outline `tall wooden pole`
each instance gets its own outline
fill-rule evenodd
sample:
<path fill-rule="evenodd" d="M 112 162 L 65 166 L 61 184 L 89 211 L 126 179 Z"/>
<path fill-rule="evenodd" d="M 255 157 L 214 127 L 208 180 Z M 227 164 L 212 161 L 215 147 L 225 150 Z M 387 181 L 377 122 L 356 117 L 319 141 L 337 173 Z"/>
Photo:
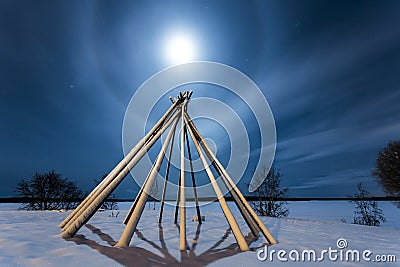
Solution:
<path fill-rule="evenodd" d="M 182 105 L 181 112 L 181 122 L 182 126 L 181 131 L 181 152 L 180 175 L 180 223 L 179 227 L 180 233 L 180 242 L 179 249 L 182 250 L 186 250 L 186 219 L 185 196 L 185 148 L 184 150 L 185 142 L 184 144 L 185 137 L 184 133 L 185 125 L 185 116 L 184 118 L 185 110 L 183 106 Z"/>
<path fill-rule="evenodd" d="M 155 162 L 151 171 L 148 176 L 148 178 L 143 186 L 144 188 L 139 198 L 136 206 L 119 240 L 115 245 L 117 247 L 125 247 L 129 246 L 129 244 L 139 221 L 146 203 L 147 197 L 153 185 L 156 178 L 165 154 L 168 144 L 177 125 L 178 119 L 176 119 L 169 133 Z"/>
<path fill-rule="evenodd" d="M 135 199 L 133 204 L 132 205 L 123 222 L 123 224 L 125 224 L 126 225 L 132 215 L 133 211 L 135 208 L 137 204 L 137 202 L 143 192 L 144 186 L 142 186 L 139 191 Z M 148 182 L 147 181 L 149 177 L 147 176 L 143 184 L 143 185 Z M 153 163 L 151 170 L 149 172 L 154 168 L 154 164 Z M 156 159 L 157 161 L 157 158 Z"/>
<path fill-rule="evenodd" d="M 179 211 L 180 196 L 181 184 L 181 179 L 179 179 L 178 184 L 178 188 L 176 202 L 175 207 L 174 220 L 174 224 L 177 224 Z"/>
<path fill-rule="evenodd" d="M 165 199 L 166 191 L 167 186 L 169 177 L 171 161 L 172 157 L 172 153 L 174 140 L 175 136 L 175 131 L 174 131 L 171 142 L 169 151 L 168 164 L 167 162 L 166 174 L 164 182 L 163 190 L 162 195 L 160 210 L 159 215 L 159 223 L 163 222 L 162 221 L 162 217 Z"/>
<path fill-rule="evenodd" d="M 190 147 L 188 135 L 187 131 L 187 127 L 185 124 L 185 133 L 186 143 L 190 165 L 191 174 L 193 190 L 194 194 L 195 203 L 197 216 L 198 222 L 200 224 L 202 224 L 202 222 L 199 205 L 197 194 L 196 184 L 194 174 L 194 172 L 192 160 Z"/>
<path fill-rule="evenodd" d="M 237 187 L 227 172 L 208 146 L 205 142 L 200 142 L 210 161 L 215 163 L 221 171 L 223 175 L 220 178 L 225 179 L 229 186 L 228 190 L 233 190 L 239 198 L 243 205 L 238 206 L 238 208 L 243 207 L 256 223 L 261 230 L 263 234 L 270 244 L 276 244 L 277 242 L 261 220 L 255 213 Z M 187 121 L 188 121 L 189 129 L 193 129 L 197 136 L 199 140 L 203 140 L 201 135 L 187 114 L 185 114 Z M 245 214 L 246 211 L 242 212 Z"/>
<path fill-rule="evenodd" d="M 211 171 L 206 160 L 192 131 L 191 127 L 188 127 L 190 134 L 195 145 L 197 151 L 202 162 L 206 172 L 209 177 L 212 186 L 216 194 L 222 210 L 231 228 L 237 242 L 241 251 L 246 251 L 250 250 L 246 241 L 233 215 L 227 204 L 223 195 L 216 181 L 214 176 Z"/>
<path fill-rule="evenodd" d="M 187 127 L 188 127 L 185 123 L 185 133 L 186 143 L 187 147 L 191 173 L 192 183 L 196 208 L 197 217 L 199 225 L 200 224 L 202 224 L 202 221 L 200 211 L 199 203 L 197 195 L 197 188 L 194 175 L 194 171 L 192 159 L 191 152 L 188 135 L 187 131 Z M 188 99 L 185 105 L 185 114 L 187 114 L 188 106 L 188 104 L 190 100 L 191 95 L 193 92 L 194 91 L 190 91 L 188 95 Z"/>
<path fill-rule="evenodd" d="M 261 230 L 258 226 L 255 220 L 254 220 L 241 201 L 235 190 L 232 190 L 232 189 L 226 180 L 222 173 L 218 167 L 215 162 L 212 162 L 213 166 L 216 171 L 221 178 L 221 179 L 231 195 L 234 202 L 238 208 L 242 216 L 245 220 L 251 231 L 253 235 L 254 236 L 258 238 L 259 237 L 259 233 Z"/>

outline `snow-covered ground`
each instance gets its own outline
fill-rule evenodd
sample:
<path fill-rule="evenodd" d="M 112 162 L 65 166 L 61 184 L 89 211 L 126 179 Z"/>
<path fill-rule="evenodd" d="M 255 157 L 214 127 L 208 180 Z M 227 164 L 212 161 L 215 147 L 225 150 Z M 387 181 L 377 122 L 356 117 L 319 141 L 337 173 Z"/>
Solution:
<path fill-rule="evenodd" d="M 347 201 L 306 201 L 304 202 L 290 202 L 288 206 L 290 212 L 289 217 L 292 218 L 315 220 L 334 222 L 339 222 L 343 219 L 350 223 L 353 221 L 354 212 L 355 208 L 355 204 L 351 203 Z M 395 206 L 392 202 L 386 201 L 382 201 L 378 203 L 378 207 L 382 209 L 387 221 L 381 225 L 383 227 L 400 228 L 400 209 Z"/>
<path fill-rule="evenodd" d="M 18 207 L 14 204 L 0 204 L 0 266 L 180 266 L 284 266 L 288 264 L 296 266 L 400 266 L 400 211 L 387 201 L 379 203 L 389 221 L 381 227 L 370 227 L 340 223 L 341 217 L 351 221 L 354 208 L 351 203 L 340 202 L 301 202 L 289 203 L 290 213 L 289 219 L 262 218 L 265 224 L 280 243 L 267 248 L 267 255 L 272 254 L 273 258 L 268 257 L 265 261 L 258 260 L 258 256 L 265 257 L 264 237 L 257 240 L 248 239 L 253 251 L 245 252 L 239 251 L 232 233 L 228 229 L 228 225 L 217 203 L 201 207 L 202 215 L 206 215 L 206 221 L 200 226 L 189 219 L 196 214 L 194 209 L 187 209 L 187 242 L 190 249 L 186 252 L 179 252 L 179 236 L 178 229 L 173 223 L 173 207 L 167 207 L 164 214 L 162 226 L 158 226 L 158 210 L 145 210 L 138 226 L 138 231 L 133 237 L 129 248 L 123 249 L 113 248 L 112 243 L 118 240 L 124 228 L 122 221 L 129 208 L 130 203 L 120 203 L 119 217 L 111 217 L 111 211 L 99 212 L 70 240 L 65 240 L 59 237 L 60 229 L 56 226 L 69 214 L 49 211 L 34 212 L 14 210 Z M 233 211 L 244 234 L 248 234 L 249 230 L 237 210 L 233 207 Z M 396 262 L 374 262 L 376 256 L 391 257 L 390 254 L 396 256 Z M 313 250 L 316 254 L 316 262 L 307 260 Z M 340 244 L 347 243 L 347 247 L 338 248 L 337 243 L 338 239 L 344 239 Z M 352 254 L 360 254 L 360 261 L 353 261 Z M 294 261 L 296 254 L 299 253 L 299 261 Z M 363 259 L 363 252 L 366 259 L 371 259 L 370 263 Z M 346 254 L 351 260 L 346 262 Z M 335 254 L 337 258 L 334 262 Z"/>

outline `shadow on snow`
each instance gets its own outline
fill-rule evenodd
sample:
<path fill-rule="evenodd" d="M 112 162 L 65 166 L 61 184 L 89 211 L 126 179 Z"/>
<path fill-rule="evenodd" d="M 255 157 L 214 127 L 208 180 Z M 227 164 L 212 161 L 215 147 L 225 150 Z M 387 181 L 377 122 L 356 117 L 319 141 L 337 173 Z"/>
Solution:
<path fill-rule="evenodd" d="M 213 245 L 201 254 L 196 255 L 195 251 L 201 231 L 201 224 L 198 225 L 191 245 L 190 247 L 186 240 L 187 250 L 180 252 L 181 262 L 170 254 L 164 240 L 163 229 L 161 224 L 158 225 L 160 245 L 147 239 L 138 229 L 134 231 L 140 239 L 146 242 L 161 253 L 162 256 L 140 247 L 117 248 L 112 246 L 117 242 L 112 237 L 104 233 L 99 229 L 90 224 L 86 224 L 85 226 L 104 241 L 111 246 L 105 246 L 100 244 L 93 240 L 89 240 L 83 235 L 78 234 L 66 240 L 72 241 L 79 245 L 86 245 L 93 249 L 123 265 L 128 266 L 192 266 L 197 267 L 204 266 L 218 260 L 235 255 L 241 252 L 237 244 L 233 243 L 222 248 L 218 248 L 228 237 L 231 233 L 230 228 L 226 230 L 225 234 Z M 258 240 L 250 232 L 245 238 L 249 245 Z M 178 229 L 179 231 L 179 225 L 176 225 Z"/>

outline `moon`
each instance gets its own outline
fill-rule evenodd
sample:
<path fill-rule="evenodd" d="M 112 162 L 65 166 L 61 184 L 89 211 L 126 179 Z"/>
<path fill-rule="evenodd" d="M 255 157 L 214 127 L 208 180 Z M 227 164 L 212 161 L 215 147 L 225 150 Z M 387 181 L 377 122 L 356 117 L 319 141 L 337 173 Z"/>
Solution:
<path fill-rule="evenodd" d="M 169 63 L 174 64 L 179 64 L 186 63 L 190 62 L 194 60 L 196 56 L 195 50 L 195 44 L 189 36 L 182 34 L 178 34 L 169 38 L 167 41 L 165 52 L 166 57 Z"/>

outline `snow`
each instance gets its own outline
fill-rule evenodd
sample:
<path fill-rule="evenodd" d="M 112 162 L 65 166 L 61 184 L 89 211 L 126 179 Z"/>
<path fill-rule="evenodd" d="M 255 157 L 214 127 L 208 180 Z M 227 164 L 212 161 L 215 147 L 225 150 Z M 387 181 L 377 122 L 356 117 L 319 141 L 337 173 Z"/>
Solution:
<path fill-rule="evenodd" d="M 341 223 L 339 219 L 344 218 L 350 221 L 354 207 L 350 202 L 304 202 L 288 203 L 291 213 L 288 219 L 270 218 L 261 218 L 265 224 L 279 243 L 268 248 L 268 253 L 272 250 L 300 251 L 313 249 L 318 252 L 329 248 L 338 249 L 336 243 L 338 239 L 345 238 L 348 244 L 347 249 L 363 251 L 370 250 L 376 255 L 395 255 L 397 262 L 388 263 L 331 261 L 326 257 L 323 262 L 281 262 L 276 258 L 260 261 L 257 257 L 258 252 L 267 241 L 262 237 L 257 240 L 248 240 L 253 251 L 239 252 L 233 235 L 228 229 L 228 225 L 217 203 L 200 207 L 206 221 L 200 226 L 190 219 L 196 215 L 195 208 L 187 209 L 187 242 L 190 249 L 185 253 L 179 252 L 179 229 L 173 223 L 174 208 L 166 206 L 163 218 L 162 228 L 158 226 L 158 210 L 145 209 L 138 226 L 138 231 L 133 237 L 129 248 L 121 249 L 112 247 L 113 242 L 118 240 L 124 228 L 122 222 L 131 203 L 120 203 L 120 214 L 116 217 L 111 217 L 111 211 L 97 212 L 87 224 L 83 226 L 74 238 L 66 241 L 59 236 L 60 230 L 57 226 L 69 213 L 46 211 L 19 211 L 17 204 L 0 204 L 0 266 L 172 266 L 282 266 L 286 265 L 303 266 L 399 266 L 400 258 L 400 217 L 399 210 L 388 202 L 379 204 L 389 221 L 382 227 L 370 227 Z M 245 236 L 250 232 L 236 208 L 229 203 Z"/>
<path fill-rule="evenodd" d="M 289 202 L 288 207 L 290 211 L 289 218 L 299 218 L 304 219 L 325 221 L 336 222 L 341 222 L 341 219 L 345 219 L 350 224 L 353 220 L 354 212 L 355 208 L 355 204 L 347 201 L 306 201 L 302 202 Z M 400 209 L 395 206 L 392 202 L 386 201 L 378 202 L 378 207 L 383 210 L 384 215 L 387 221 L 381 225 L 384 227 L 400 228 Z"/>

